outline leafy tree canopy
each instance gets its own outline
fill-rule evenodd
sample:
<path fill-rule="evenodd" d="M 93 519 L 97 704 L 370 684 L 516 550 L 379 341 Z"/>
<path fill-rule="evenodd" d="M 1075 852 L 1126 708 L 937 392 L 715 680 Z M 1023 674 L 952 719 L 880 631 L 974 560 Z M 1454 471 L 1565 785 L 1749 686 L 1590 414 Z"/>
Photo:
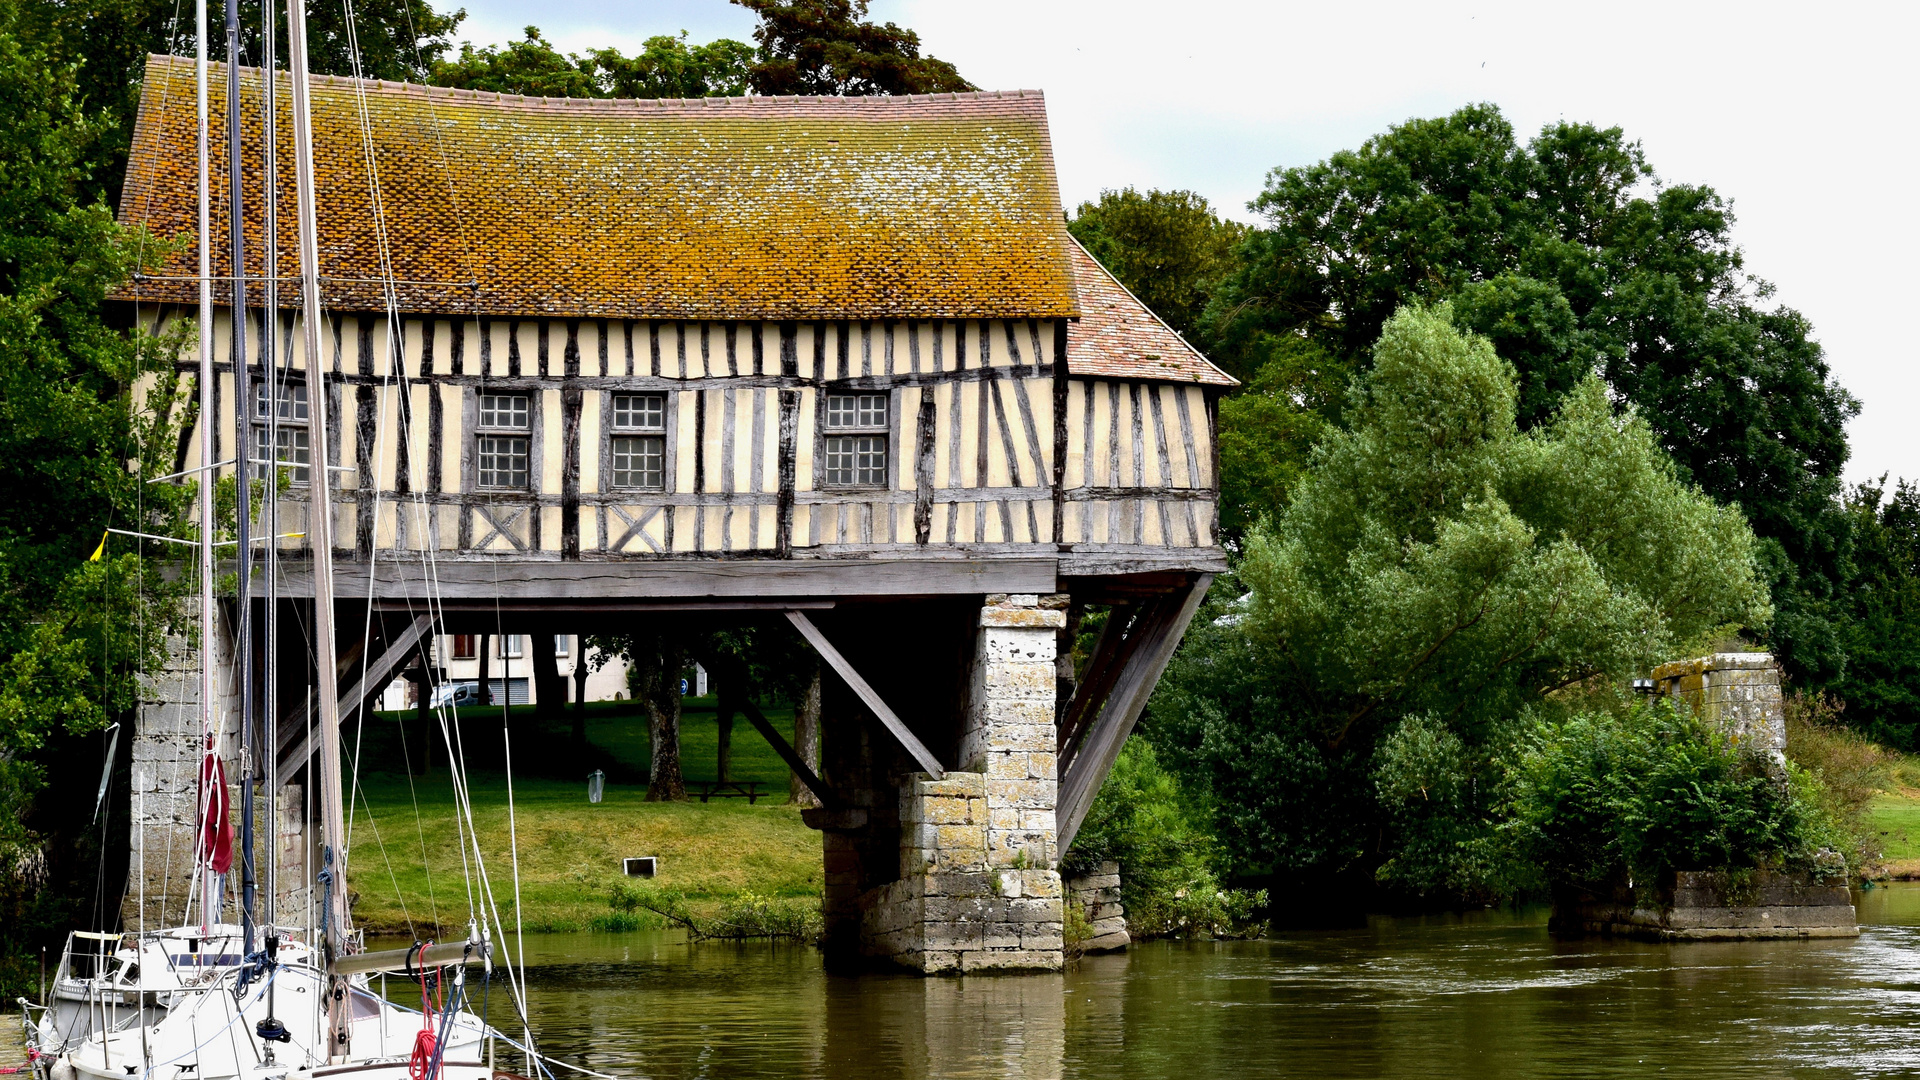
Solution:
<path fill-rule="evenodd" d="M 1603 676 L 1621 676 L 1701 645 L 1731 624 L 1764 625 L 1770 615 L 1751 533 L 1737 509 L 1717 504 L 1678 476 L 1651 427 L 1633 410 L 1616 413 L 1600 380 L 1586 377 L 1529 433 L 1518 428 L 1519 379 L 1485 338 L 1455 328 L 1451 308 L 1408 306 L 1386 321 L 1369 371 L 1354 382 L 1346 407 L 1350 428 L 1327 431 L 1278 521 L 1251 529 L 1239 573 L 1250 594 L 1204 627 L 1177 659 L 1154 702 L 1155 742 L 1214 794 L 1224 837 L 1254 868 L 1333 869 L 1358 861 L 1373 845 L 1379 804 L 1362 793 L 1380 739 L 1409 717 L 1431 717 L 1476 755 L 1509 742 L 1512 719 L 1560 690 Z"/>
<path fill-rule="evenodd" d="M 1237 265 L 1233 251 L 1248 230 L 1243 224 L 1218 218 L 1205 198 L 1191 191 L 1139 191 L 1129 188 L 1103 191 L 1098 201 L 1082 202 L 1068 225 L 1070 231 L 1122 284 L 1177 331 L 1190 334 L 1218 282 Z"/>
<path fill-rule="evenodd" d="M 1900 480 L 1890 493 L 1884 476 L 1879 481 L 1856 486 L 1846 502 L 1854 527 L 1856 574 L 1846 593 L 1850 614 L 1845 645 L 1849 660 L 1846 676 L 1836 689 L 1846 702 L 1849 721 L 1879 741 L 1910 751 L 1920 750 L 1920 485 Z"/>
<path fill-rule="evenodd" d="M 612 47 L 564 55 L 544 39 L 537 27 L 528 26 L 523 40 L 500 48 L 463 45 L 457 58 L 436 63 L 429 80 L 435 85 L 532 96 L 591 98 L 672 98 L 744 95 L 747 89 L 747 72 L 753 53 L 751 46 L 724 38 L 705 45 L 688 45 L 685 34 L 649 37 L 640 52 L 629 58 Z"/>
<path fill-rule="evenodd" d="M 1770 642 L 1798 675 L 1817 684 L 1837 677 L 1845 662 L 1834 597 L 1849 572 L 1847 517 L 1838 509 L 1846 423 L 1858 405 L 1833 379 L 1807 321 L 1789 308 L 1766 305 L 1772 287 L 1746 273 L 1727 201 L 1707 186 L 1660 184 L 1640 148 L 1617 129 L 1555 122 L 1523 146 L 1497 107 L 1477 104 L 1443 118 L 1414 120 L 1316 165 L 1274 171 L 1253 207 L 1268 220 L 1242 247 L 1243 265 L 1213 292 L 1205 335 L 1214 357 L 1243 378 L 1258 370 L 1296 335 L 1358 371 L 1392 312 L 1405 302 L 1451 300 L 1456 321 L 1488 338 L 1517 371 L 1516 418 L 1523 430 L 1549 422 L 1562 396 L 1597 371 L 1615 398 L 1630 403 L 1685 478 L 1716 498 L 1740 505 L 1764 543 L 1763 562 L 1778 610 Z"/>
<path fill-rule="evenodd" d="M 753 35 L 759 47 L 751 75 L 752 92 L 767 95 L 835 95 L 866 96 L 960 92 L 978 89 L 959 75 L 953 64 L 920 54 L 919 35 L 894 23 L 876 24 L 866 20 L 868 0 L 733 0 L 758 15 L 762 22 Z"/>
<path fill-rule="evenodd" d="M 101 316 L 105 295 L 160 247 L 122 229 L 90 190 L 89 155 L 109 119 L 82 106 L 77 65 L 59 60 L 34 36 L 42 29 L 29 2 L 0 0 L 0 869 L 0 985 L 24 992 L 28 952 L 67 925 L 93 891 L 100 830 L 87 827 L 92 791 L 101 766 L 99 748 L 76 740 L 125 715 L 137 703 L 135 668 L 156 663 L 172 618 L 179 577 L 146 565 L 118 539 L 89 561 L 110 524 L 149 532 L 177 527 L 183 492 L 177 485 L 143 485 L 140 476 L 169 472 L 182 409 L 169 366 L 156 362 L 181 341 L 152 344 L 108 324 Z M 132 408 L 131 389 L 143 369 L 151 374 L 146 415 Z M 49 773 L 63 767 L 88 777 L 50 786 Z M 76 793 L 87 800 L 86 809 L 73 812 Z"/>

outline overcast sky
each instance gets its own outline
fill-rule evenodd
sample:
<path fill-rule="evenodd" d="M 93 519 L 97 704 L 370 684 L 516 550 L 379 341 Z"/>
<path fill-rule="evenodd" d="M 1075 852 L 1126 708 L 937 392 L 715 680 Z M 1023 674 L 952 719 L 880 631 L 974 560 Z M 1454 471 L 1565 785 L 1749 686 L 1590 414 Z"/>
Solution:
<path fill-rule="evenodd" d="M 1853 426 L 1849 479 L 1920 474 L 1919 331 L 1909 322 L 1920 228 L 1913 176 L 1919 5 L 1621 2 L 1586 4 L 1436 2 L 1275 4 L 1204 0 L 1163 3 L 1026 0 L 874 0 L 872 15 L 916 29 L 925 47 L 985 89 L 1045 90 L 1063 197 L 1069 207 L 1109 187 L 1188 188 L 1242 219 L 1269 169 L 1315 162 L 1409 117 L 1441 115 L 1474 100 L 1497 103 L 1524 136 L 1557 119 L 1621 126 L 1668 181 L 1710 184 L 1733 200 L 1750 271 L 1778 285 L 1777 300 L 1809 315 L 1840 381 L 1865 404 Z M 453 0 L 470 13 L 461 35 L 481 44 L 505 41 L 533 22 L 564 50 L 611 44 L 630 50 L 650 35 L 685 30 L 695 42 L 725 36 L 749 41 L 755 19 L 723 0 Z"/>

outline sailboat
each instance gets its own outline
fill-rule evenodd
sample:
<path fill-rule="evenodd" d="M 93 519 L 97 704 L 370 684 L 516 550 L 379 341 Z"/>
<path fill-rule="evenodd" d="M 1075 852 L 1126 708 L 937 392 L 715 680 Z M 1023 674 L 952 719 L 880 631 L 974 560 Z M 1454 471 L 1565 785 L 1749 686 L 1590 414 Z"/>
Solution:
<path fill-rule="evenodd" d="M 462 940 L 366 953 L 348 926 L 338 693 L 330 674 L 338 670 L 333 620 L 332 513 L 328 463 L 327 393 L 309 399 L 316 481 L 310 485 L 309 541 L 313 560 L 317 750 L 309 764 L 321 818 L 320 918 L 311 942 L 275 922 L 272 859 L 260 922 L 253 919 L 251 756 L 244 748 L 251 731 L 251 690 L 243 686 L 242 875 L 238 923 L 223 923 L 219 832 L 226 827 L 211 668 L 202 665 L 203 747 L 198 923 L 131 935 L 110 949 L 118 935 L 76 932 L 62 961 L 53 1004 L 43 1014 L 38 1032 L 41 1069 L 47 1080 L 151 1080 L 157 1072 L 168 1080 L 308 1080 L 350 1073 L 358 1080 L 505 1080 L 493 1062 L 496 1042 L 520 1047 L 531 1072 L 544 1072 L 519 1008 L 525 1042 L 515 1043 L 472 1012 L 468 966 L 479 965 L 483 999 L 494 969 L 488 922 L 475 916 Z M 287 13 L 296 158 L 299 264 L 304 357 L 321 356 L 321 317 L 313 155 L 303 2 L 288 0 Z M 211 418 L 213 308 L 209 249 L 206 13 L 199 7 L 200 233 L 200 416 Z M 214 629 L 213 441 L 210 421 L 204 422 L 199 545 L 202 643 L 211 642 Z M 251 605 L 249 515 L 244 481 L 237 511 L 242 620 Z M 404 1008 L 376 993 L 369 979 L 389 972 L 419 985 L 421 1009 Z M 229 63 L 229 152 L 239 153 L 238 75 Z M 235 281 L 235 358 L 245 358 L 245 283 Z M 266 506 L 268 618 L 273 610 L 274 496 Z M 227 0 L 229 58 L 237 55 L 237 2 Z M 272 206 L 268 197 L 268 308 L 273 309 Z M 237 157 L 231 168 L 233 221 L 240 221 Z M 263 18 L 269 53 L 262 80 L 273 86 L 270 16 Z M 241 273 L 242 228 L 231 229 L 236 277 Z M 278 442 L 268 434 L 265 464 L 278 470 Z M 269 774 L 265 788 L 272 799 L 277 780 Z M 242 621 L 241 649 L 252 640 Z M 243 679 L 252 661 L 240 656 Z"/>

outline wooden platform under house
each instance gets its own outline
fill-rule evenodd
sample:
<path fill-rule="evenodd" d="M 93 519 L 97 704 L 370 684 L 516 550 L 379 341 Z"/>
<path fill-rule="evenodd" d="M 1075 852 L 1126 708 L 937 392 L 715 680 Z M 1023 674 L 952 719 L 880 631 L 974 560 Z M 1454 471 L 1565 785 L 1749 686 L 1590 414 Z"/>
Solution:
<path fill-rule="evenodd" d="M 1224 556 L 1218 543 L 1216 403 L 1231 381 L 1105 272 L 1066 232 L 1042 95 L 1032 91 L 883 98 L 722 98 L 668 102 L 539 99 L 319 77 L 312 80 L 325 348 L 305 357 L 292 310 L 264 319 L 261 194 L 246 205 L 248 357 L 229 355 L 233 268 L 216 255 L 216 461 L 244 455 L 300 462 L 280 509 L 282 533 L 301 533 L 306 484 L 334 484 L 342 619 L 372 608 L 377 634 L 340 674 L 344 710 L 356 709 L 437 633 L 590 632 L 677 620 L 704 625 L 793 619 L 829 662 L 819 775 L 830 941 L 839 949 L 930 971 L 1057 968 L 1061 961 L 1060 858 Z M 166 238 L 196 226 L 193 71 L 188 60 L 151 58 L 119 215 Z M 196 313 L 193 256 L 185 250 L 120 293 L 141 325 L 156 329 Z M 307 456 L 308 394 L 327 393 L 336 459 L 325 472 Z M 282 303 L 297 295 L 291 185 L 278 208 Z M 1079 678 L 1065 658 L 1084 611 L 1113 613 Z M 266 390 L 257 345 L 270 332 L 296 374 L 277 399 Z M 242 132 L 251 160 L 262 137 L 260 75 L 245 70 Z M 215 100 L 212 189 L 224 192 L 225 120 Z M 297 593 L 302 540 L 281 540 Z M 181 441 L 180 470 L 199 468 L 197 434 Z M 265 447 L 267 409 L 279 409 L 276 452 Z M 214 214 L 214 251 L 226 252 L 227 214 Z M 293 154 L 283 91 L 280 159 Z"/>

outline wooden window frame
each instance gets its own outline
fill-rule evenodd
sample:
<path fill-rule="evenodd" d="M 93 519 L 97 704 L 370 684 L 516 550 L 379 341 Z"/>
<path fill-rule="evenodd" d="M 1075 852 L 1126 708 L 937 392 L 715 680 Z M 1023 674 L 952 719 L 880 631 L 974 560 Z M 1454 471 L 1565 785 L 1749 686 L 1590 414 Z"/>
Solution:
<path fill-rule="evenodd" d="M 544 421 L 543 395 L 536 389 L 494 389 L 482 386 L 468 392 L 465 404 L 468 431 L 463 458 L 463 471 L 466 490 L 478 493 L 522 493 L 535 496 L 540 493 L 543 467 L 542 452 Z M 523 437 L 527 439 L 527 480 L 524 486 L 484 485 L 480 483 L 480 441 L 482 437 Z M 527 426 L 518 428 L 482 423 L 481 398 L 490 397 L 521 397 L 527 400 Z"/>
<path fill-rule="evenodd" d="M 677 429 L 675 395 L 672 390 L 635 388 L 605 391 L 601 401 L 600 448 L 600 488 L 602 492 L 662 494 L 673 490 L 675 485 Z M 662 463 L 661 480 L 658 486 L 619 484 L 614 483 L 613 452 L 613 439 L 624 437 L 659 437 L 662 441 Z M 662 422 L 658 429 L 616 426 L 615 399 L 625 396 L 656 397 L 661 400 Z"/>
<path fill-rule="evenodd" d="M 304 466 L 287 466 L 290 486 L 305 487 L 309 485 L 313 467 L 311 452 L 311 402 L 306 377 L 288 378 L 284 384 L 285 398 L 305 414 L 281 416 L 277 429 L 284 439 L 295 433 L 305 434 L 308 463 Z M 248 472 L 256 481 L 268 478 L 268 466 L 259 462 L 267 460 L 279 460 L 279 448 L 265 448 L 268 425 L 268 379 L 252 378 L 249 411 L 249 443 L 247 450 L 256 460 L 250 462 Z"/>
<path fill-rule="evenodd" d="M 888 491 L 894 489 L 900 449 L 899 422 L 900 402 L 897 388 L 834 386 L 829 384 L 820 386 L 816 395 L 814 446 L 814 485 L 816 490 L 827 492 Z M 882 436 L 887 457 L 880 482 L 836 482 L 829 480 L 827 461 L 829 439 L 848 436 Z M 885 426 L 863 425 L 829 428 L 830 399 L 846 396 L 878 396 L 886 401 L 887 416 Z"/>

